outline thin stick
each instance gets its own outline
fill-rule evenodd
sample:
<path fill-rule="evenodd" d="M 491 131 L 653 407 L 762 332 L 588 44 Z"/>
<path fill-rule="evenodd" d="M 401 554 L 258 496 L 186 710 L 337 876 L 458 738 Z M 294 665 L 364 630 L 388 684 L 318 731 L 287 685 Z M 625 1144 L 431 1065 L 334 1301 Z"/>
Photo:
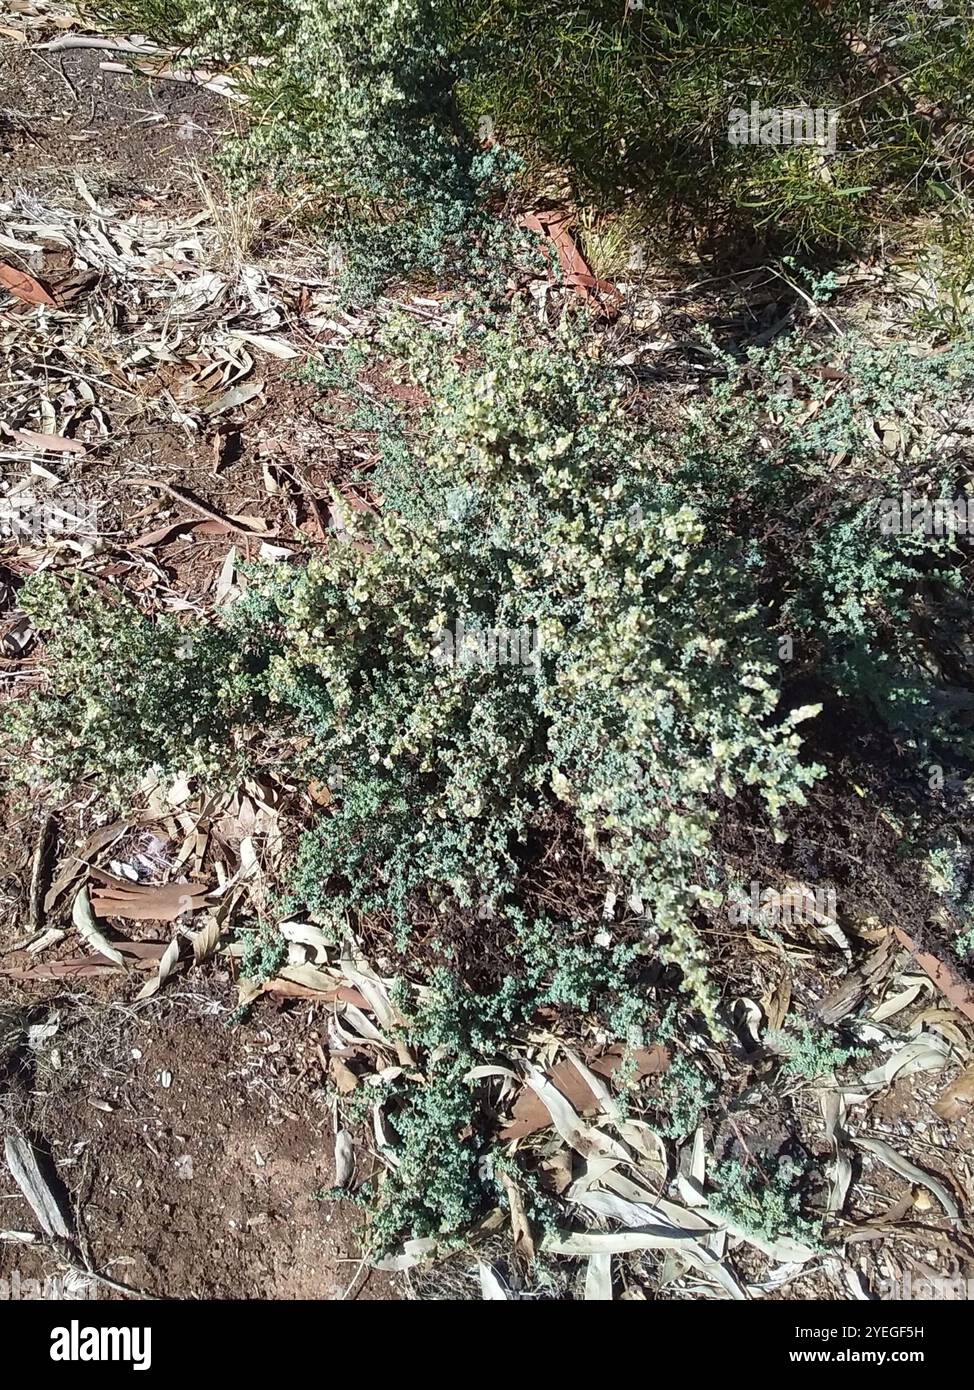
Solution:
<path fill-rule="evenodd" d="M 210 91 L 230 101 L 242 102 L 246 100 L 243 95 L 224 85 L 212 75 L 201 70 L 186 72 L 175 71 L 171 68 L 157 69 L 146 63 L 131 65 L 121 62 L 104 61 L 99 64 L 100 71 L 142 76 L 153 81 L 165 81 L 194 84 L 205 90 Z"/>
<path fill-rule="evenodd" d="M 129 485 L 144 487 L 156 487 L 162 489 L 175 499 L 207 519 L 220 523 L 233 532 L 247 538 L 259 540 L 273 538 L 280 538 L 280 532 L 260 532 L 252 530 L 234 521 L 224 514 L 197 499 L 190 493 L 163 480 L 133 477 L 125 477 L 120 480 Z"/>
<path fill-rule="evenodd" d="M 54 820 L 53 813 L 48 813 L 42 826 L 38 839 L 33 860 L 30 889 L 29 908 L 29 925 L 32 933 L 38 933 L 43 929 L 44 913 L 43 905 L 44 887 L 44 866 Z"/>
<path fill-rule="evenodd" d="M 95 49 L 124 52 L 144 56 L 155 56 L 164 55 L 168 57 L 176 56 L 172 51 L 153 44 L 135 44 L 126 40 L 95 37 L 65 36 L 47 42 L 31 46 L 33 51 L 58 52 L 81 49 Z"/>
<path fill-rule="evenodd" d="M 91 1279 L 104 1286 L 132 1298 L 147 1301 L 165 1301 L 158 1295 L 124 1284 L 96 1271 L 87 1257 L 71 1243 L 55 1237 L 43 1242 L 59 1260 L 80 1276 Z"/>

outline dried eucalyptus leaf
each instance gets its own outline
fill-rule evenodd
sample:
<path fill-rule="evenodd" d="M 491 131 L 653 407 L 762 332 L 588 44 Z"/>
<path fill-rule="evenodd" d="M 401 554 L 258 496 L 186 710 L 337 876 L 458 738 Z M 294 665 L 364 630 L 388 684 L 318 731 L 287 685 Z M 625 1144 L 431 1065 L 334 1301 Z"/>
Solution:
<path fill-rule="evenodd" d="M 100 929 L 93 912 L 86 886 L 82 886 L 75 897 L 72 909 L 72 920 L 80 934 L 93 950 L 125 969 L 126 965 L 123 955 L 110 942 Z"/>

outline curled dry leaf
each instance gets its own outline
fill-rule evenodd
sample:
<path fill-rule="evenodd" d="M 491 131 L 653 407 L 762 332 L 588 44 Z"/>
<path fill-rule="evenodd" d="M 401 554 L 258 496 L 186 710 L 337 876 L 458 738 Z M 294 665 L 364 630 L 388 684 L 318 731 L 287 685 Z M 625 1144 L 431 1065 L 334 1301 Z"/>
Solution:
<path fill-rule="evenodd" d="M 961 1054 L 967 1053 L 968 1045 L 968 1037 L 960 1025 L 962 1021 L 955 1010 L 940 1008 L 927 1008 L 911 1020 L 911 1026 L 915 1031 L 922 1028 L 934 1030 L 957 1048 Z"/>
<path fill-rule="evenodd" d="M 936 1114 L 942 1119 L 949 1122 L 959 1119 L 974 1112 L 974 1064 L 966 1068 L 946 1089 L 933 1107 Z"/>
<path fill-rule="evenodd" d="M 570 1060 L 559 1064 L 547 1073 L 547 1078 L 581 1114 L 597 1114 L 601 1106 L 601 1100 Z M 506 1140 L 524 1138 L 546 1127 L 551 1121 L 546 1107 L 533 1091 L 526 1088 L 520 1094 L 513 1107 L 511 1123 L 501 1131 L 500 1138 Z M 635 1048 L 630 1055 L 637 1079 L 667 1071 L 670 1057 L 665 1047 L 655 1045 L 649 1048 Z M 614 1046 L 586 1059 L 588 1068 L 599 1076 L 610 1078 L 619 1069 L 626 1054 L 622 1046 Z"/>
<path fill-rule="evenodd" d="M 908 934 L 899 927 L 894 927 L 893 930 L 897 938 L 914 956 L 918 965 L 925 971 L 949 1001 L 953 1007 L 974 1021 L 974 990 L 962 980 L 951 965 L 928 952 L 922 951 Z"/>
<path fill-rule="evenodd" d="M 14 441 L 30 448 L 47 452 L 87 454 L 87 446 L 76 440 L 58 435 L 39 433 L 31 430 L 19 429 L 5 429 L 4 433 Z"/>
<path fill-rule="evenodd" d="M 332 1055 L 328 1062 L 328 1069 L 331 1080 L 340 1094 L 346 1095 L 351 1093 L 358 1084 L 359 1078 L 351 1068 L 339 1057 Z"/>
<path fill-rule="evenodd" d="M 790 971 L 786 965 L 766 1006 L 767 1032 L 776 1032 L 780 1030 L 788 1013 L 790 1007 L 792 995 L 792 980 Z"/>
<path fill-rule="evenodd" d="M 146 983 L 137 995 L 137 999 L 142 1000 L 153 996 L 160 989 L 167 979 L 178 961 L 180 952 L 180 938 L 177 934 L 168 945 L 159 961 L 158 970 Z"/>
<path fill-rule="evenodd" d="M 915 1165 L 882 1140 L 871 1138 L 856 1138 L 852 1139 L 857 1147 L 871 1154 L 880 1162 L 910 1182 L 925 1187 L 934 1195 L 949 1217 L 959 1219 L 961 1215 L 960 1208 L 951 1193 L 940 1179 Z"/>
<path fill-rule="evenodd" d="M 828 1170 L 829 1187 L 827 1201 L 828 1211 L 833 1214 L 841 1212 L 845 1205 L 853 1178 L 852 1163 L 846 1151 L 846 1137 L 844 1129 L 847 1108 L 845 1099 L 840 1091 L 823 1091 L 820 1096 L 820 1105 L 825 1123 L 826 1136 L 832 1144 L 834 1159 Z"/>
<path fill-rule="evenodd" d="M 215 952 L 222 932 L 222 923 L 219 916 L 211 913 L 207 915 L 201 928 L 191 934 L 191 941 L 193 949 L 195 963 L 200 964 Z"/>
<path fill-rule="evenodd" d="M 228 335 L 234 340 L 244 342 L 272 356 L 285 360 L 289 360 L 299 356 L 299 351 L 281 338 L 240 330 L 234 330 Z"/>
<path fill-rule="evenodd" d="M 101 953 L 91 956 L 73 957 L 49 963 L 43 963 L 27 968 L 0 968 L 0 975 L 13 979 L 25 981 L 47 979 L 89 978 L 116 972 L 120 968 L 125 969 L 129 963 L 138 969 L 151 969 L 166 950 L 162 943 L 152 942 L 118 942 L 117 949 L 125 961 L 121 967 Z"/>
<path fill-rule="evenodd" d="M 279 997 L 312 999 L 322 1002 L 339 1002 L 361 1009 L 370 1009 L 370 1004 L 357 990 L 339 983 L 338 979 L 324 973 L 311 964 L 284 967 L 277 977 L 263 982 L 256 990 L 255 994 L 268 993 Z"/>
<path fill-rule="evenodd" d="M 202 910 L 205 898 L 212 892 L 211 885 L 200 883 L 174 883 L 153 885 L 127 881 L 93 868 L 90 874 L 104 886 L 92 891 L 92 906 L 97 915 L 103 917 L 122 917 L 132 920 L 144 920 L 170 922 L 186 914 Z"/>
<path fill-rule="evenodd" d="M 72 919 L 79 933 L 97 953 L 120 966 L 125 967 L 125 961 L 120 951 L 110 943 L 101 931 L 96 921 L 86 887 L 82 886 L 75 898 L 72 910 Z"/>
<path fill-rule="evenodd" d="M 884 1001 L 871 1011 L 869 1017 L 872 1022 L 879 1023 L 887 1020 L 911 1005 L 925 988 L 930 989 L 933 983 L 925 977 L 909 985 Z"/>
<path fill-rule="evenodd" d="M 598 1129 L 583 1123 L 579 1115 L 561 1093 L 543 1073 L 532 1067 L 527 1076 L 527 1084 L 542 1102 L 550 1117 L 550 1123 L 566 1143 L 585 1159 L 604 1157 L 626 1162 L 630 1157 L 620 1143 Z"/>
<path fill-rule="evenodd" d="M 316 964 L 326 961 L 331 940 L 322 929 L 310 923 L 292 920 L 280 923 L 280 932 L 286 941 L 306 947 L 313 952 Z"/>
<path fill-rule="evenodd" d="M 264 390 L 264 381 L 235 387 L 225 392 L 213 402 L 205 407 L 205 413 L 210 416 L 218 415 L 224 411 L 236 408 L 250 401 Z"/>
<path fill-rule="evenodd" d="M 568 229 L 572 220 L 571 213 L 542 210 L 522 217 L 520 225 L 550 240 L 558 256 L 565 285 L 574 288 L 583 299 L 594 299 L 598 311 L 608 319 L 616 317 L 623 300 L 622 294 L 611 283 L 594 275 Z"/>
<path fill-rule="evenodd" d="M 893 1084 L 897 1078 L 910 1076 L 919 1071 L 943 1069 L 948 1063 L 951 1053 L 951 1047 L 948 1041 L 938 1034 L 925 1034 L 901 1048 L 883 1063 L 860 1076 L 855 1084 L 843 1088 L 842 1095 L 850 1103 L 861 1101 L 875 1092 Z"/>
<path fill-rule="evenodd" d="M 368 1002 L 368 1007 L 374 1014 L 381 1027 L 391 1032 L 401 1025 L 402 1020 L 398 1012 L 392 1004 L 386 984 L 368 965 L 361 956 L 351 950 L 346 950 L 340 963 L 342 973 L 348 980 Z"/>
<path fill-rule="evenodd" d="M 516 1184 L 507 1172 L 501 1171 L 500 1177 L 508 1199 L 515 1250 L 529 1262 L 533 1262 L 535 1255 L 535 1246 L 523 1199 Z"/>
<path fill-rule="evenodd" d="M 238 895 L 232 892 L 223 895 L 214 908 L 204 914 L 200 927 L 189 935 L 193 950 L 195 964 L 199 965 L 216 952 L 224 929 L 237 903 Z"/>
<path fill-rule="evenodd" d="M 150 549 L 162 544 L 191 528 L 197 531 L 204 523 L 197 522 L 196 518 L 181 518 L 141 535 L 131 542 L 131 549 Z"/>

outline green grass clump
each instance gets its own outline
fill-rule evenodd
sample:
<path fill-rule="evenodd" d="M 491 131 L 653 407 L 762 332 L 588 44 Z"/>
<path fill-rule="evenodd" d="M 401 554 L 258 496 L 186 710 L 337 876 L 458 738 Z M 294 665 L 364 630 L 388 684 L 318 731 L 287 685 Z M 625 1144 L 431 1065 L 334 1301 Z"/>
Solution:
<path fill-rule="evenodd" d="M 597 215 L 619 212 L 642 239 L 684 244 L 690 236 L 721 255 L 833 253 L 872 244 L 878 225 L 895 238 L 917 213 L 962 200 L 966 183 L 974 67 L 974 19 L 961 0 L 937 6 L 841 0 L 822 6 L 799 0 L 699 0 L 676 7 L 651 0 L 630 8 L 617 0 L 592 0 L 567 7 L 558 0 L 479 0 L 475 2 L 290 0 L 244 6 L 207 0 L 103 0 L 115 21 L 188 46 L 191 53 L 229 61 L 258 57 L 246 76 L 252 116 L 229 161 L 238 181 L 270 179 L 309 198 L 349 253 L 349 283 L 360 295 L 405 272 L 437 277 L 463 265 L 485 275 L 498 257 L 497 228 L 489 214 L 518 171 L 524 199 L 566 191 Z M 730 143 L 728 114 L 755 101 L 763 109 L 804 107 L 838 112 L 835 149 Z"/>

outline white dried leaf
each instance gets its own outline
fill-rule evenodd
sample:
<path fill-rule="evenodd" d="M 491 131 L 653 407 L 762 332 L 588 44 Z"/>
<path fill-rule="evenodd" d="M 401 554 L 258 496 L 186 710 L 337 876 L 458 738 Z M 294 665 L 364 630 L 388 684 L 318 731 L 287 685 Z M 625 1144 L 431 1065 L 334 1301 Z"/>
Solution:
<path fill-rule="evenodd" d="M 897 1014 L 914 1002 L 926 985 L 932 987 L 932 982 L 928 981 L 918 981 L 895 995 L 887 999 L 871 1012 L 870 1017 L 873 1022 L 879 1023 Z"/>
<path fill-rule="evenodd" d="M 554 1127 L 565 1142 L 586 1159 L 599 1155 L 611 1157 L 623 1162 L 628 1161 L 629 1157 L 622 1145 L 597 1129 L 586 1125 L 571 1105 L 549 1079 L 536 1068 L 531 1068 L 526 1077 L 526 1083 L 533 1090 L 547 1110 Z"/>
<path fill-rule="evenodd" d="M 585 1301 L 612 1301 L 612 1253 L 591 1254 L 587 1264 L 584 1295 Z"/>
<path fill-rule="evenodd" d="M 394 1031 L 401 1022 L 398 1012 L 392 1005 L 386 985 L 361 957 L 347 949 L 340 962 L 341 971 L 350 984 L 354 985 L 366 999 L 380 1026 L 388 1031 Z"/>
<path fill-rule="evenodd" d="M 354 1174 L 355 1160 L 354 1144 L 350 1132 L 341 1128 L 336 1135 L 334 1149 L 335 1179 L 335 1186 L 339 1188 L 346 1188 L 350 1183 Z"/>
<path fill-rule="evenodd" d="M 43 1230 L 50 1237 L 73 1241 L 73 1225 L 70 1214 L 64 1207 L 62 1200 L 52 1187 L 45 1174 L 33 1145 L 23 1135 L 9 1135 L 5 1140 L 4 1146 L 6 1163 L 15 1182 L 30 1206 Z"/>
<path fill-rule="evenodd" d="M 180 949 L 180 938 L 178 933 L 168 945 L 163 955 L 160 959 L 157 972 L 145 984 L 136 997 L 139 1001 L 154 996 L 165 982 L 179 959 Z"/>
<path fill-rule="evenodd" d="M 60 1027 L 60 1013 L 54 1013 L 48 1019 L 41 1023 L 34 1024 L 27 1029 L 27 1039 L 28 1047 L 33 1051 L 40 1051 L 51 1038 L 56 1035 Z"/>
<path fill-rule="evenodd" d="M 388 1256 L 374 1263 L 373 1268 L 389 1272 L 401 1272 L 410 1269 L 432 1257 L 437 1248 L 436 1240 L 430 1237 L 410 1239 L 404 1242 L 403 1253 L 397 1256 Z"/>
<path fill-rule="evenodd" d="M 939 1070 L 945 1067 L 950 1056 L 951 1044 L 939 1034 L 925 1034 L 919 1038 L 900 1049 L 884 1063 L 863 1074 L 855 1085 L 843 1089 L 842 1095 L 851 1102 L 867 1098 L 874 1092 L 890 1085 L 899 1077 L 905 1077 L 924 1070 Z"/>
<path fill-rule="evenodd" d="M 234 579 L 237 556 L 236 547 L 231 546 L 224 560 L 214 588 L 214 604 L 218 606 L 227 603 L 234 593 Z"/>
<path fill-rule="evenodd" d="M 479 1262 L 478 1266 L 483 1300 L 489 1301 L 509 1301 L 509 1296 L 506 1287 L 494 1269 L 483 1262 Z"/>
<path fill-rule="evenodd" d="M 883 1140 L 857 1137 L 852 1140 L 858 1148 L 873 1155 L 877 1160 L 911 1183 L 924 1186 L 935 1196 L 949 1217 L 959 1219 L 961 1215 L 959 1206 L 945 1185 L 939 1179 L 912 1163 Z"/>
<path fill-rule="evenodd" d="M 297 349 L 282 339 L 240 330 L 232 330 L 229 335 L 232 339 L 244 342 L 274 357 L 284 360 L 294 359 L 300 355 Z"/>
<path fill-rule="evenodd" d="M 93 950 L 126 969 L 124 957 L 110 942 L 101 931 L 94 916 L 86 886 L 82 886 L 75 897 L 72 909 L 72 920 L 80 934 Z"/>
<path fill-rule="evenodd" d="M 622 1254 L 646 1250 L 677 1249 L 698 1269 L 719 1284 L 735 1300 L 747 1300 L 747 1294 L 733 1274 L 689 1235 L 681 1239 L 645 1231 L 613 1232 L 555 1233 L 545 1237 L 541 1247 L 543 1252 L 571 1256 L 581 1256 L 597 1254 Z"/>
<path fill-rule="evenodd" d="M 322 929 L 312 924 L 298 921 L 287 921 L 281 923 L 279 927 L 281 934 L 288 942 L 307 947 L 313 952 L 315 963 L 320 963 L 325 960 L 331 943 L 329 938 Z"/>

